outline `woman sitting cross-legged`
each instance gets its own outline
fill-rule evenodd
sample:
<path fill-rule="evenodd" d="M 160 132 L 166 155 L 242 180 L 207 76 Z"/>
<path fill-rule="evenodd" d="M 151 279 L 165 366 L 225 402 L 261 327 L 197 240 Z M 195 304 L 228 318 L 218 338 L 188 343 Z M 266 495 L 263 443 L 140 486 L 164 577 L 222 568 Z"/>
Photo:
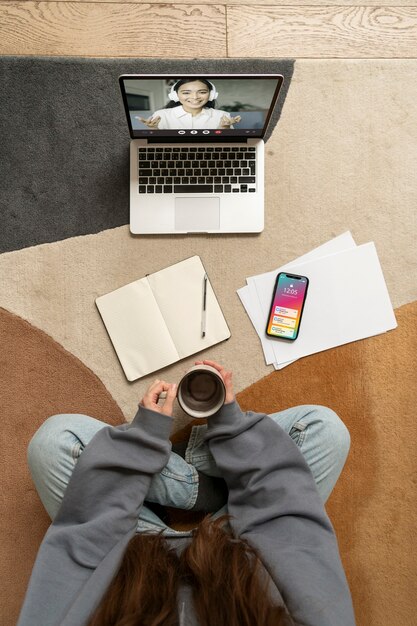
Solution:
<path fill-rule="evenodd" d="M 36 488 L 52 521 L 39 550 L 17 626 L 291 626 L 354 626 L 355 622 L 349 589 L 342 566 L 335 533 L 323 506 L 341 472 L 349 449 L 349 432 L 334 412 L 322 406 L 303 405 L 270 415 L 241 411 L 233 393 L 232 374 L 213 361 L 203 361 L 219 370 L 226 386 L 226 404 L 203 425 L 193 427 L 183 457 L 171 449 L 172 410 L 177 387 L 157 379 L 145 393 L 133 422 L 113 428 L 85 415 L 59 415 L 49 418 L 34 435 L 28 450 L 29 465 Z M 192 531 L 181 532 L 169 527 L 157 513 L 158 505 L 208 512 L 201 524 Z M 157 403 L 163 391 L 167 394 L 164 402 Z"/>

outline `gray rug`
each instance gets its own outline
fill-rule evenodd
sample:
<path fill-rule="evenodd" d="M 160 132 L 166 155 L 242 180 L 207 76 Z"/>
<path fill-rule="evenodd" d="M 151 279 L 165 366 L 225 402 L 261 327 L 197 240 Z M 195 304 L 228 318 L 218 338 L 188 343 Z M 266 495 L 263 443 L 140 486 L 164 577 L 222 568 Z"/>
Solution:
<path fill-rule="evenodd" d="M 0 133 L 0 253 L 86 234 L 91 234 L 126 224 L 129 219 L 128 183 L 129 179 L 128 147 L 130 139 L 117 78 L 122 73 L 166 73 L 176 75 L 187 73 L 282 73 L 285 79 L 269 129 L 270 135 L 279 118 L 291 80 L 294 64 L 293 60 L 245 59 L 200 59 L 167 61 L 159 59 L 97 59 L 67 58 L 1 57 L 0 62 Z"/>

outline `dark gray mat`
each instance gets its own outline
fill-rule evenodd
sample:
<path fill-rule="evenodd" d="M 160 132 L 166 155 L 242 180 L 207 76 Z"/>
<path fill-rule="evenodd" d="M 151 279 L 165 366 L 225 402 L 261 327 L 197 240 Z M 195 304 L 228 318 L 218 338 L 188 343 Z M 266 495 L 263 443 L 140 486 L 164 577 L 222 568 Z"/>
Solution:
<path fill-rule="evenodd" d="M 278 121 L 292 77 L 294 61 L 289 59 L 203 59 L 183 60 L 141 59 L 105 59 L 22 57 L 0 57 L 0 253 L 80 235 L 95 233 L 129 223 L 128 183 L 129 179 L 128 149 L 130 139 L 118 84 L 118 75 L 125 73 L 171 73 L 176 76 L 185 73 L 283 73 L 285 80 L 270 127 L 270 132 Z"/>

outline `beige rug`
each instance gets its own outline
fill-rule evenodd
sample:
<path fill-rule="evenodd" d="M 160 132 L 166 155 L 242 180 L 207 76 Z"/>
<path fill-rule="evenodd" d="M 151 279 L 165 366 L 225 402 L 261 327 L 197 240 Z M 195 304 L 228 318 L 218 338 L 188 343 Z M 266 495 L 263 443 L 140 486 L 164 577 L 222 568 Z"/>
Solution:
<path fill-rule="evenodd" d="M 266 148 L 266 229 L 261 235 L 150 237 L 134 237 L 123 227 L 0 255 L 0 306 L 6 310 L 1 317 L 4 328 L 2 383 L 5 428 L 2 435 L 9 448 L 5 459 L 17 459 L 22 473 L 28 436 L 47 415 L 58 410 L 94 411 L 105 397 L 104 419 L 132 419 L 138 401 L 154 375 L 132 383 L 126 381 L 94 304 L 95 297 L 193 254 L 201 255 L 233 335 L 230 340 L 213 348 L 206 356 L 221 361 L 234 371 L 237 392 L 259 381 L 260 391 L 244 391 L 241 401 L 256 399 L 255 409 L 262 410 L 264 393 L 284 404 L 323 402 L 337 409 L 352 431 L 353 444 L 349 463 L 329 506 L 335 522 L 358 613 L 358 626 L 412 626 L 414 598 L 410 540 L 414 513 L 412 505 L 414 461 L 410 451 L 417 446 L 411 410 L 415 410 L 416 367 L 410 367 L 415 354 L 415 326 L 411 321 L 417 296 L 417 226 L 415 172 L 417 168 L 416 60 L 298 60 L 282 116 Z M 392 302 L 398 313 L 399 328 L 387 334 L 304 359 L 263 380 L 273 370 L 265 366 L 259 341 L 235 292 L 248 276 L 274 269 L 347 230 L 351 231 L 357 244 L 375 241 Z M 28 533 L 35 515 L 24 516 L 37 499 L 22 474 L 14 482 L 8 473 L 5 540 L 1 626 L 11 626 L 10 616 L 16 613 L 22 589 L 42 533 L 42 524 Z M 40 341 L 33 344 L 39 351 L 38 366 L 28 363 L 23 346 L 17 356 L 9 337 L 19 337 L 19 332 L 8 332 L 17 323 L 27 344 L 42 331 L 56 341 L 54 368 L 50 370 Z M 157 374 L 174 382 L 195 359 L 188 359 Z M 32 410 L 31 393 L 42 381 L 42 401 Z M 176 428 L 187 422 L 178 412 Z M 68 376 L 61 377 L 64 362 L 68 363 Z M 22 557 L 17 565 L 12 562 L 18 550 Z M 13 313 L 30 324 L 15 319 Z"/>
<path fill-rule="evenodd" d="M 137 400 L 153 376 L 129 385 L 124 377 L 94 305 L 95 297 L 193 254 L 202 256 L 232 332 L 231 340 L 210 351 L 210 356 L 226 362 L 234 371 L 238 389 L 243 389 L 271 371 L 264 363 L 257 337 L 236 295 L 236 289 L 244 285 L 246 276 L 274 269 L 347 230 L 351 230 L 357 244 L 375 241 L 394 308 L 417 299 L 417 281 L 407 279 L 417 268 L 415 238 L 417 233 L 415 173 L 417 169 L 417 116 L 416 61 L 297 61 L 281 119 L 266 147 L 266 226 L 262 235 L 149 237 L 133 237 L 125 227 L 0 255 L 0 304 L 48 333 L 97 374 L 122 409 L 127 420 L 132 418 Z M 193 361 L 189 359 L 164 371 L 163 375 L 174 382 Z"/>

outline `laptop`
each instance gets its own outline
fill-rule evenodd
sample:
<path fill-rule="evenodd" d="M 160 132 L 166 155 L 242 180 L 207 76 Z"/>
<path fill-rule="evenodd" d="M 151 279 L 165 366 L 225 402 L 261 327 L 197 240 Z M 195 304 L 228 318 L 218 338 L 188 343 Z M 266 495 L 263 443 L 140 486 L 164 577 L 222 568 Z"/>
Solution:
<path fill-rule="evenodd" d="M 131 138 L 130 149 L 130 231 L 135 234 L 224 233 L 242 233 L 261 232 L 264 227 L 264 137 L 283 82 L 283 76 L 279 74 L 243 74 L 165 75 L 120 75 L 119 80 Z"/>

